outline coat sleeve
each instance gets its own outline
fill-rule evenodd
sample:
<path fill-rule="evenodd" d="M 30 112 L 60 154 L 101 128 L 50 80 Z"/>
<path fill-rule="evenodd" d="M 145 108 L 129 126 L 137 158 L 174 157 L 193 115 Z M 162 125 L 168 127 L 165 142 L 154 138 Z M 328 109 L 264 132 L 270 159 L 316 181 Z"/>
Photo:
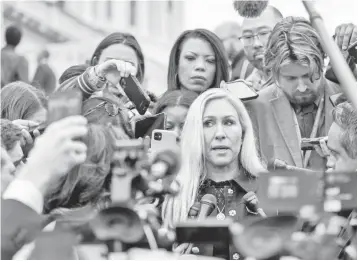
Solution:
<path fill-rule="evenodd" d="M 94 66 L 86 69 L 86 71 L 81 74 L 82 75 L 72 77 L 64 82 L 59 86 L 58 91 L 75 90 L 79 90 L 82 92 L 83 96 L 83 100 L 87 100 L 94 92 L 100 91 L 104 89 L 106 82 L 102 81 L 96 74 L 94 69 L 95 67 Z"/>
<path fill-rule="evenodd" d="M 10 199 L 1 200 L 1 259 L 6 260 L 12 259 L 16 252 L 21 249 L 21 247 L 30 242 L 34 240 L 37 234 L 41 232 L 44 226 L 44 219 L 36 211 L 22 203 L 18 201 Z"/>

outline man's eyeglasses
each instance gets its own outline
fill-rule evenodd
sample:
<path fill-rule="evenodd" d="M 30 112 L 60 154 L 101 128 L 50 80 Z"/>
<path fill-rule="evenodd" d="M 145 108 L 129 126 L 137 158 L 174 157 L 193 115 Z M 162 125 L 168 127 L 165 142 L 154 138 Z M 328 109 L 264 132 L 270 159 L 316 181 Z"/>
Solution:
<path fill-rule="evenodd" d="M 244 45 L 252 45 L 254 42 L 255 37 L 258 37 L 259 40 L 262 40 L 267 41 L 271 33 L 271 31 L 264 31 L 254 34 L 250 34 L 244 35 L 238 38 L 243 42 Z"/>

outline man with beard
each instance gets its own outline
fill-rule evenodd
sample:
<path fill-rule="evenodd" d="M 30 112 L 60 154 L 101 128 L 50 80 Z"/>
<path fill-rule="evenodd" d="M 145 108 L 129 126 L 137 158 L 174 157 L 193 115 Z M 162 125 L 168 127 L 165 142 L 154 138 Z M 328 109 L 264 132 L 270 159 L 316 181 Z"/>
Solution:
<path fill-rule="evenodd" d="M 287 17 L 278 23 L 274 28 L 268 41 L 264 59 L 266 68 L 271 71 L 273 83 L 258 93 L 260 97 L 247 105 L 255 128 L 261 153 L 266 160 L 277 159 L 283 160 L 290 165 L 318 170 L 325 170 L 326 160 L 315 151 L 310 152 L 306 155 L 301 149 L 301 138 L 309 138 L 313 132 L 314 121 L 318 121 L 316 137 L 322 137 L 327 135 L 332 123 L 332 117 L 331 113 L 333 106 L 329 100 L 330 96 L 340 91 L 338 87 L 324 78 L 324 60 L 325 54 L 320 43 L 318 34 L 308 21 L 299 17 Z M 342 25 L 348 28 L 338 31 L 344 33 L 350 31 L 348 27 L 354 25 Z M 317 118 L 319 106 L 323 109 L 321 116 Z"/>
<path fill-rule="evenodd" d="M 249 62 L 245 54 L 241 41 L 239 40 L 240 32 L 240 27 L 238 23 L 234 22 L 224 22 L 217 27 L 214 32 L 221 40 L 225 48 L 226 52 L 228 56 L 232 71 L 230 79 L 233 80 L 240 79 L 244 79 L 251 75 L 254 69 L 253 65 Z"/>
<path fill-rule="evenodd" d="M 260 90 L 262 86 L 269 78 L 267 74 L 264 70 L 264 54 L 268 39 L 274 27 L 283 17 L 279 10 L 272 6 L 268 6 L 265 10 L 259 17 L 253 18 L 245 18 L 243 21 L 241 30 L 240 39 L 243 45 L 245 53 L 247 58 L 250 62 L 255 68 L 251 75 L 245 79 L 251 83 L 252 81 L 253 86 L 256 90 Z"/>

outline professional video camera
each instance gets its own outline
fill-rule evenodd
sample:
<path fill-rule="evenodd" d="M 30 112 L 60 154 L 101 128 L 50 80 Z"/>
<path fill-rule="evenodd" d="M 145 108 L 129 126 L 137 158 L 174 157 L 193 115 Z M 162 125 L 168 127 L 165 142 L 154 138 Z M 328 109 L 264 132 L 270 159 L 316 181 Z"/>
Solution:
<path fill-rule="evenodd" d="M 287 166 L 283 169 L 277 169 L 267 173 L 263 173 L 258 180 L 259 187 L 257 193 L 257 198 L 261 201 L 251 208 L 262 209 L 270 215 L 266 218 L 264 213 L 260 214 L 261 218 L 251 221 L 241 223 L 243 229 L 241 233 L 232 235 L 229 228 L 234 224 L 230 219 L 218 220 L 207 216 L 216 208 L 216 199 L 211 195 L 205 195 L 200 203 L 194 204 L 190 210 L 188 215 L 190 219 L 186 222 L 182 222 L 176 226 L 176 242 L 181 243 L 191 243 L 185 253 L 192 253 L 199 252 L 197 246 L 204 244 L 233 244 L 240 254 L 240 258 L 269 259 L 281 259 L 287 256 L 302 259 L 356 259 L 356 237 L 357 173 L 349 173 L 319 172 Z M 245 203 L 248 207 L 253 200 L 244 198 Z"/>
<path fill-rule="evenodd" d="M 92 258 L 117 259 L 118 255 L 122 255 L 132 248 L 144 248 L 155 250 L 162 248 L 170 250 L 175 239 L 174 235 L 162 227 L 157 207 L 161 197 L 167 194 L 175 195 L 181 187 L 175 179 L 175 175 L 180 165 L 178 152 L 171 150 L 163 150 L 149 159 L 143 142 L 139 140 L 121 140 L 116 143 L 116 148 L 111 166 L 111 172 L 108 177 L 110 189 L 110 204 L 98 211 L 90 211 L 86 210 L 68 217 L 64 220 L 56 219 L 59 230 L 49 233 L 42 233 L 35 241 L 35 248 L 33 256 L 39 259 L 48 259 L 52 257 L 63 258 L 66 254 L 65 247 L 61 247 L 64 243 L 69 249 L 75 246 L 76 252 L 87 253 Z M 81 236 L 80 242 L 74 242 L 77 235 Z M 56 248 L 63 249 L 62 253 L 58 252 Z M 84 215 L 87 215 L 85 222 L 82 221 Z M 49 245 L 51 241 L 57 243 Z M 53 256 L 56 251 L 58 256 Z"/>
<path fill-rule="evenodd" d="M 259 259 L 280 259 L 288 256 L 297 258 L 318 260 L 323 259 L 338 259 L 349 260 L 357 258 L 356 243 L 357 173 L 316 172 L 291 168 L 290 170 L 276 170 L 264 175 L 260 176 L 259 183 L 258 197 L 260 201 L 260 205 L 267 213 L 277 211 L 279 215 L 269 217 L 246 225 L 241 235 L 233 239 L 236 247 L 244 256 Z"/>

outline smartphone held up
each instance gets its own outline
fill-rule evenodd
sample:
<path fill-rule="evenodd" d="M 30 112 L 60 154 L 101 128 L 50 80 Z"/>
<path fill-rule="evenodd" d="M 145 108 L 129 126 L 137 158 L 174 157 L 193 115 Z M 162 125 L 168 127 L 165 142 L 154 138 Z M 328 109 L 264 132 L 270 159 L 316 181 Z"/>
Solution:
<path fill-rule="evenodd" d="M 130 75 L 131 76 L 121 78 L 120 83 L 120 84 L 123 89 L 123 90 L 129 99 L 134 105 L 136 109 L 140 115 L 144 115 L 149 107 L 150 103 L 150 98 L 147 94 L 142 88 L 140 83 L 139 82 L 134 76 Z"/>

